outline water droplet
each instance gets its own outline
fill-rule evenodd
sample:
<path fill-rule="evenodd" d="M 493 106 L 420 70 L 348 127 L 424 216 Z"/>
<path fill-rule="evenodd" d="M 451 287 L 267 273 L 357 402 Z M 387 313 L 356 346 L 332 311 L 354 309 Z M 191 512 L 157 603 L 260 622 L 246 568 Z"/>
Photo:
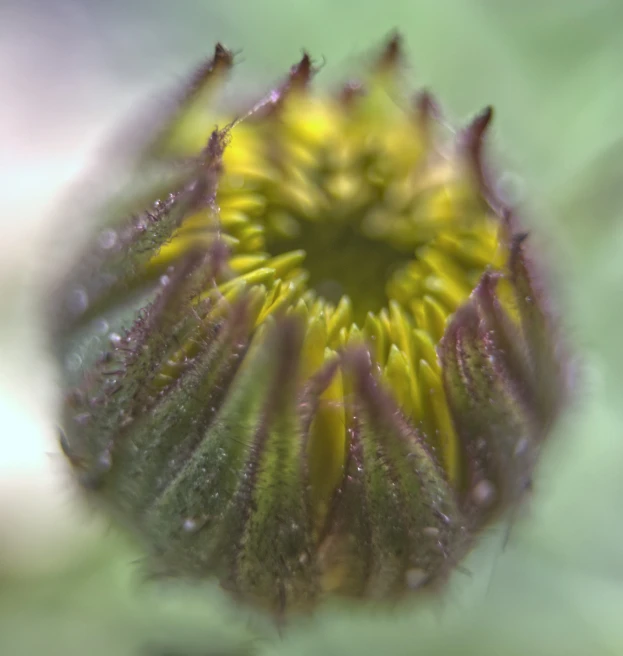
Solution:
<path fill-rule="evenodd" d="M 107 321 L 103 319 L 97 319 L 94 324 L 94 328 L 97 333 L 101 335 L 106 335 L 109 330 L 109 325 Z"/>
<path fill-rule="evenodd" d="M 519 456 L 523 455 L 529 448 L 529 440 L 523 436 L 517 443 L 514 450 L 514 455 Z"/>
<path fill-rule="evenodd" d="M 77 353 L 70 353 L 65 359 L 65 366 L 68 371 L 72 372 L 76 372 L 81 368 L 83 361 L 82 357 Z"/>
<path fill-rule="evenodd" d="M 186 518 L 183 523 L 182 527 L 185 532 L 194 532 L 197 528 L 197 522 L 192 518 Z"/>
<path fill-rule="evenodd" d="M 121 336 L 118 333 L 112 332 L 109 335 L 109 339 L 112 345 L 116 345 L 119 344 L 121 340 Z"/>
<path fill-rule="evenodd" d="M 107 451 L 102 452 L 98 458 L 98 465 L 100 469 L 105 471 L 109 470 L 112 466 L 112 456 L 109 450 L 105 450 Z"/>
<path fill-rule="evenodd" d="M 108 250 L 112 248 L 117 244 L 118 238 L 117 232 L 111 229 L 106 229 L 100 233 L 98 240 L 99 247 L 104 250 Z"/>
<path fill-rule="evenodd" d="M 70 291 L 67 297 L 67 306 L 69 311 L 77 315 L 83 313 L 88 307 L 89 300 L 86 289 L 82 287 L 76 287 Z"/>
<path fill-rule="evenodd" d="M 408 589 L 415 590 L 421 587 L 426 581 L 428 577 L 426 573 L 423 569 L 419 568 L 412 568 L 406 571 L 405 580 Z"/>
<path fill-rule="evenodd" d="M 160 283 L 163 287 L 168 285 L 170 282 L 170 277 L 167 275 L 162 275 L 159 280 Z"/>
<path fill-rule="evenodd" d="M 483 479 L 476 484 L 472 490 L 471 495 L 474 502 L 481 507 L 488 507 L 492 505 L 496 496 L 496 491 L 494 486 L 490 481 Z"/>

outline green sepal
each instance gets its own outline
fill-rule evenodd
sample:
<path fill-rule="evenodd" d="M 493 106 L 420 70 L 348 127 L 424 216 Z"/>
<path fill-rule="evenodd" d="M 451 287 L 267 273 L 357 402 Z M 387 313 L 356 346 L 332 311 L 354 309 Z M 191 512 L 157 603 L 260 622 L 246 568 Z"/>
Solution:
<path fill-rule="evenodd" d="M 550 303 L 539 283 L 539 276 L 534 262 L 529 258 L 525 235 L 519 235 L 514 238 L 511 248 L 509 266 L 524 338 L 528 351 L 529 363 L 534 373 L 536 406 L 543 426 L 541 433 L 545 434 L 553 421 L 559 414 L 568 391 L 567 386 L 566 358 L 557 328 L 554 324 Z"/>
<path fill-rule="evenodd" d="M 503 352 L 497 347 L 495 335 L 480 316 L 473 298 L 458 310 L 449 325 L 439 347 L 439 351 L 447 399 L 462 448 L 466 472 L 466 485 L 461 492 L 462 506 L 471 518 L 474 527 L 478 527 L 496 511 L 502 511 L 518 501 L 529 487 L 537 448 L 536 439 L 539 428 L 530 409 L 526 407 L 517 393 L 517 381 L 512 379 L 507 368 Z"/>
<path fill-rule="evenodd" d="M 416 589 L 443 575 L 464 543 L 463 526 L 453 493 L 441 468 L 421 437 L 402 415 L 391 395 L 377 379 L 373 372 L 369 354 L 365 348 L 346 355 L 346 372 L 352 376 L 354 398 L 353 421 L 350 432 L 351 443 L 344 481 L 337 497 L 332 519 L 333 525 L 328 532 L 337 549 L 333 557 L 340 558 L 348 570 L 344 575 L 344 591 L 349 594 L 363 594 L 372 599 L 397 597 L 410 589 Z M 331 555 L 325 552 L 325 567 L 332 568 Z M 354 494 L 362 497 L 355 501 Z"/>
<path fill-rule="evenodd" d="M 124 509 L 130 516 L 140 517 L 186 465 L 201 442 L 225 398 L 247 348 L 252 326 L 249 321 L 248 308 L 244 299 L 229 310 L 228 316 L 216 321 L 208 319 L 197 337 L 199 350 L 170 386 L 152 394 L 149 404 L 137 410 L 136 415 L 117 437 L 113 465 L 100 491 L 111 504 Z"/>
<path fill-rule="evenodd" d="M 94 235 L 81 260 L 72 269 L 59 287 L 60 291 L 53 295 L 50 328 L 57 348 L 62 352 L 64 343 L 85 323 L 108 309 L 121 299 L 127 300 L 128 294 L 140 292 L 153 281 L 145 277 L 145 267 L 162 246 L 171 239 L 175 231 L 189 215 L 202 209 L 209 208 L 214 204 L 223 151 L 227 133 L 214 130 L 204 151 L 185 176 L 180 188 L 172 192 L 163 200 L 156 200 L 150 209 L 138 215 L 132 215 Z"/>
<path fill-rule="evenodd" d="M 224 585 L 243 598 L 262 602 L 276 612 L 306 604 L 313 595 L 314 578 L 308 570 L 312 565 L 312 526 L 302 471 L 302 442 L 296 402 L 296 387 L 290 383 L 300 344 L 289 344 L 292 322 L 268 320 L 255 335 L 251 345 L 219 408 L 185 466 L 145 511 L 142 523 L 150 545 L 155 545 L 154 556 L 164 568 L 177 575 L 205 577 L 216 574 Z"/>
<path fill-rule="evenodd" d="M 150 394 L 151 384 L 174 345 L 181 329 L 193 316 L 190 303 L 197 282 L 211 267 L 209 254 L 192 250 L 176 267 L 164 285 L 161 284 L 155 300 L 140 310 L 130 329 L 117 339 L 93 367 L 84 373 L 78 385 L 67 393 L 64 408 L 63 429 L 64 436 L 63 447 L 69 458 L 76 466 L 82 482 L 88 487 L 96 487 L 112 467 L 113 455 L 120 431 L 133 422 L 136 415 L 144 410 Z"/>
<path fill-rule="evenodd" d="M 317 596 L 317 578 L 315 570 L 313 524 L 307 481 L 305 438 L 299 410 L 299 391 L 295 382 L 298 376 L 298 365 L 303 336 L 303 326 L 293 317 L 278 319 L 271 339 L 276 368 L 275 376 L 266 387 L 267 397 L 254 445 L 254 460 L 249 462 L 245 475 L 253 486 L 252 495 L 240 510 L 248 515 L 233 576 L 234 590 L 244 598 L 250 599 L 280 614 L 308 610 Z"/>

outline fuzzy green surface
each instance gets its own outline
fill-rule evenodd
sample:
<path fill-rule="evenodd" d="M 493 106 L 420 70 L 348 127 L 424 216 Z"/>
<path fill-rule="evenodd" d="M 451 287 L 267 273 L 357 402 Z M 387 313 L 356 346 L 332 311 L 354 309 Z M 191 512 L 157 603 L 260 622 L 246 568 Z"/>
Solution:
<path fill-rule="evenodd" d="M 55 654 L 207 656 L 211 654 L 505 654 L 623 654 L 623 516 L 621 512 L 623 451 L 623 347 L 621 342 L 623 271 L 623 77 L 619 59 L 623 34 L 623 8 L 617 0 L 522 2 L 483 0 L 389 0 L 383 3 L 223 0 L 171 4 L 132 1 L 124 4 L 75 2 L 41 3 L 40 11 L 24 19 L 27 3 L 6 13 L 0 23 L 7 52 L 0 68 L 10 74 L 5 96 L 24 108 L 19 117 L 2 110 L 4 143 L 14 147 L 15 157 L 0 156 L 6 210 L 1 217 L 5 238 L 1 246 L 2 350 L 0 436 L 0 653 L 9 656 Z M 44 568 L 36 562 L 67 528 L 50 521 L 44 495 L 34 496 L 36 476 L 8 484 L 20 472 L 14 454 L 26 438 L 24 415 L 41 415 L 41 431 L 52 415 L 54 379 L 40 345 L 42 333 L 27 285 L 31 260 L 45 257 L 41 238 L 49 210 L 40 199 L 60 183 L 62 163 L 114 112 L 149 79 L 165 86 L 182 77 L 189 64 L 210 51 L 215 40 L 243 50 L 236 76 L 239 89 L 253 98 L 297 60 L 302 47 L 327 60 L 327 77 L 337 80 L 394 26 L 402 29 L 413 66 L 410 83 L 431 87 L 453 118 L 460 120 L 490 102 L 497 110 L 495 134 L 502 161 L 519 176 L 507 175 L 507 190 L 528 194 L 528 218 L 548 253 L 570 332 L 584 359 L 579 371 L 586 388 L 552 438 L 536 477 L 534 498 L 507 536 L 504 525 L 487 538 L 466 563 L 472 574 L 456 573 L 447 595 L 440 602 L 382 611 L 333 604 L 311 619 L 284 629 L 282 639 L 263 621 L 241 612 L 216 589 L 167 587 L 141 582 L 140 552 L 111 532 L 62 544 L 65 557 Z M 18 568 L 6 545 L 20 543 L 14 533 L 26 524 L 6 517 L 28 517 L 30 526 L 47 528 L 23 533 L 24 561 Z M 68 485 L 54 491 L 63 506 L 74 493 Z M 17 39 L 34 44 L 30 59 Z M 54 448 L 32 438 L 41 452 Z M 63 82 L 51 84 L 62 69 Z"/>

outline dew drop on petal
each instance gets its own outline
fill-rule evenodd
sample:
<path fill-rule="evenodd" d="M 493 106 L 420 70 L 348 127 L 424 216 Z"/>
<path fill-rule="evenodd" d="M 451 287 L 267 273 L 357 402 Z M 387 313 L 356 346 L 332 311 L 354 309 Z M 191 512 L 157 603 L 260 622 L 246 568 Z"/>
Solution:
<path fill-rule="evenodd" d="M 437 538 L 439 535 L 439 529 L 435 527 L 427 527 L 423 529 L 423 534 L 428 537 Z"/>
<path fill-rule="evenodd" d="M 100 335 L 106 335 L 109 330 L 109 325 L 107 321 L 103 319 L 98 319 L 94 324 L 94 328 L 96 333 Z"/>
<path fill-rule="evenodd" d="M 99 467 L 103 470 L 109 470 L 112 466 L 112 456 L 109 450 L 104 450 L 106 451 L 102 452 L 98 458 L 98 463 Z"/>
<path fill-rule="evenodd" d="M 494 486 L 490 481 L 483 479 L 476 484 L 472 490 L 471 495 L 474 502 L 481 507 L 488 507 L 492 505 L 496 496 L 496 491 Z"/>
<path fill-rule="evenodd" d="M 192 532 L 196 530 L 197 528 L 197 522 L 192 518 L 186 518 L 183 522 L 182 527 L 185 532 Z"/>
<path fill-rule="evenodd" d="M 514 450 L 514 455 L 519 456 L 523 455 L 528 449 L 529 445 L 529 440 L 523 436 L 517 443 Z"/>
<path fill-rule="evenodd" d="M 113 248 L 116 244 L 118 240 L 118 236 L 115 230 L 110 229 L 106 229 L 100 233 L 98 239 L 98 243 L 100 247 L 104 250 L 109 250 Z"/>
<path fill-rule="evenodd" d="M 65 359 L 65 366 L 68 371 L 72 372 L 76 372 L 81 368 L 83 361 L 82 357 L 77 353 L 70 353 Z"/>
<path fill-rule="evenodd" d="M 426 581 L 428 577 L 426 573 L 423 569 L 419 568 L 412 568 L 406 571 L 405 578 L 405 582 L 408 588 L 412 590 L 415 590 L 421 587 Z"/>
<path fill-rule="evenodd" d="M 87 291 L 82 287 L 74 287 L 69 293 L 67 297 L 67 306 L 70 312 L 76 315 L 81 314 L 88 308 L 89 301 Z"/>

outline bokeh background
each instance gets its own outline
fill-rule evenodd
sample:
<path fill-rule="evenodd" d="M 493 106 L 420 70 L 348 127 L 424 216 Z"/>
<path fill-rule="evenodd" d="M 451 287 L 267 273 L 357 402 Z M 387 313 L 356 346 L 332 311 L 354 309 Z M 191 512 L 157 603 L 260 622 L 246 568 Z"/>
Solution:
<path fill-rule="evenodd" d="M 84 655 L 207 656 L 211 654 L 595 654 L 623 654 L 623 215 L 623 3 L 616 0 L 247 0 L 0 0 L 0 654 L 10 656 L 49 654 Z M 211 50 L 216 39 L 241 53 L 230 92 L 253 95 L 280 78 L 304 48 L 326 61 L 320 80 L 330 84 L 360 61 L 394 27 L 403 32 L 413 65 L 408 74 L 414 85 L 433 87 L 453 121 L 460 122 L 489 102 L 497 108 L 494 147 L 504 172 L 502 190 L 522 202 L 535 236 L 543 243 L 571 339 L 581 357 L 578 376 L 583 389 L 559 426 L 537 475 L 535 495 L 523 516 L 489 534 L 439 602 L 384 611 L 331 606 L 312 619 L 289 626 L 280 637 L 263 619 L 243 613 L 212 588 L 181 589 L 144 582 L 139 552 L 80 502 L 65 472 L 55 442 L 54 421 L 57 399 L 54 368 L 47 355 L 37 295 L 43 263 L 63 255 L 63 243 L 71 243 L 72 227 L 90 218 L 67 208 L 66 187 L 92 166 L 112 127 L 139 102 L 146 108 L 164 102 L 161 90 L 178 84 L 190 67 Z"/>

